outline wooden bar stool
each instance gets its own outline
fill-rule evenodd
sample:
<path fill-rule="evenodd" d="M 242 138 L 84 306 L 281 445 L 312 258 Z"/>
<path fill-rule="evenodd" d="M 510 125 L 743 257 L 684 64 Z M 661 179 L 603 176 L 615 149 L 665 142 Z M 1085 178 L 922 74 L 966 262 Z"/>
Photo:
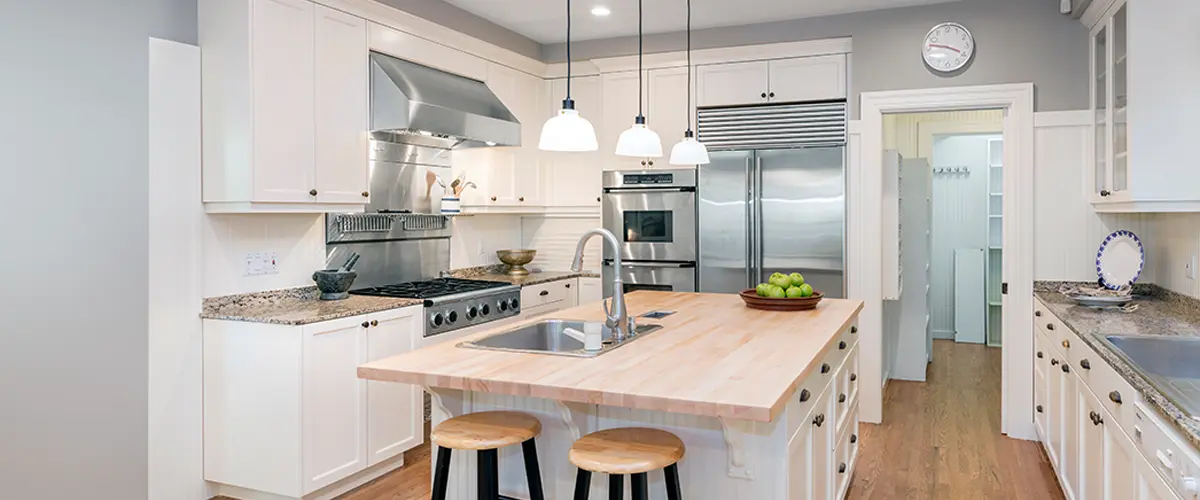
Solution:
<path fill-rule="evenodd" d="M 499 494 L 498 461 L 498 449 L 510 445 L 521 444 L 531 500 L 545 500 L 537 457 L 535 438 L 541 433 L 541 424 L 536 417 L 524 413 L 505 411 L 492 411 L 467 414 L 444 421 L 431 431 L 431 441 L 438 446 L 434 480 L 432 487 L 432 500 L 445 500 L 452 450 L 474 450 L 478 454 L 477 488 L 479 500 L 496 500 L 502 498 Z"/>
<path fill-rule="evenodd" d="M 588 434 L 575 442 L 569 452 L 569 460 L 579 468 L 575 488 L 574 500 L 588 500 L 592 472 L 609 474 L 609 500 L 621 500 L 623 493 L 623 475 L 631 475 L 631 487 L 633 500 L 648 500 L 647 472 L 664 468 L 668 500 L 681 500 L 677 463 L 683 457 L 685 450 L 684 444 L 676 435 L 662 430 L 646 428 L 616 428 Z"/>

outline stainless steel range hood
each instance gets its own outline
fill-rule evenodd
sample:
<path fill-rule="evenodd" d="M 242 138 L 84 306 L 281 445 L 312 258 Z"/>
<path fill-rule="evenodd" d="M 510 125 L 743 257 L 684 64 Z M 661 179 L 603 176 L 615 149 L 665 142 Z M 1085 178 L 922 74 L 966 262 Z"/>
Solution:
<path fill-rule="evenodd" d="M 386 134 L 391 141 L 446 148 L 497 146 L 519 146 L 521 141 L 521 124 L 488 87 L 485 83 L 371 51 L 371 129 L 378 135 Z"/>

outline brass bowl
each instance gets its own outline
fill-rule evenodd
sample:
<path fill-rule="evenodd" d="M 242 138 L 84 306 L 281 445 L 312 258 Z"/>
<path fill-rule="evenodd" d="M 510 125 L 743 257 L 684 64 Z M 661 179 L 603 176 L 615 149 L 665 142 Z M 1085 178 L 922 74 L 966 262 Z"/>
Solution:
<path fill-rule="evenodd" d="M 518 250 L 499 250 L 496 252 L 498 257 L 501 262 L 509 266 L 508 275 L 515 276 L 524 276 L 529 274 L 529 271 L 523 267 L 526 264 L 530 263 L 536 254 L 536 250 L 528 249 L 520 249 Z"/>

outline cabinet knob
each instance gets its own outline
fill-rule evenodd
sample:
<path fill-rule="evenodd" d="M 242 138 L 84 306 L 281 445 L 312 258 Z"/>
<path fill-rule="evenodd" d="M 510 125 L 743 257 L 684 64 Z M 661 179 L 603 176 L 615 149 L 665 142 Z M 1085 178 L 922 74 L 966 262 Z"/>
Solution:
<path fill-rule="evenodd" d="M 1086 370 L 1090 370 L 1090 361 L 1086 359 L 1084 359 L 1080 361 L 1080 367 Z"/>
<path fill-rule="evenodd" d="M 365 198 L 370 196 L 370 194 L 368 191 L 364 191 L 360 194 L 363 195 L 361 196 Z"/>
<path fill-rule="evenodd" d="M 1039 310 L 1040 311 L 1035 311 L 1035 317 L 1041 317 L 1042 315 L 1041 311 Z"/>
<path fill-rule="evenodd" d="M 523 202 L 525 201 L 525 197 L 519 197 L 518 200 L 519 202 Z"/>
<path fill-rule="evenodd" d="M 799 397 L 799 402 L 806 402 L 810 399 L 811 395 L 810 391 L 806 389 L 803 389 L 800 394 Z"/>
<path fill-rule="evenodd" d="M 313 189 L 309 191 L 310 196 L 316 196 L 318 195 L 318 191 L 315 189 Z"/>
<path fill-rule="evenodd" d="M 1119 392 L 1114 390 L 1109 393 L 1110 400 L 1116 404 L 1122 404 L 1122 398 Z"/>
<path fill-rule="evenodd" d="M 490 197 L 490 199 L 493 202 L 497 201 L 497 197 L 495 196 Z"/>
<path fill-rule="evenodd" d="M 850 381 L 856 381 L 857 377 L 856 373 L 851 373 L 850 376 Z"/>
<path fill-rule="evenodd" d="M 1101 197 L 1107 197 L 1111 195 L 1111 192 L 1107 190 L 1101 190 L 1099 193 Z"/>
<path fill-rule="evenodd" d="M 648 165 L 653 166 L 654 164 L 654 160 L 648 160 Z"/>
<path fill-rule="evenodd" d="M 568 283 L 564 286 L 569 289 L 572 286 L 570 285 L 572 284 Z"/>
<path fill-rule="evenodd" d="M 647 161 L 646 160 L 642 160 L 641 163 L 642 166 L 646 166 L 647 165 Z"/>
<path fill-rule="evenodd" d="M 365 321 L 360 325 L 364 328 L 368 328 L 370 325 L 371 324 L 367 321 Z"/>
<path fill-rule="evenodd" d="M 1060 362 L 1056 359 L 1051 358 L 1051 364 L 1052 366 L 1060 364 L 1058 363 Z"/>
<path fill-rule="evenodd" d="M 847 345 L 845 341 L 839 341 L 838 347 L 840 351 L 846 349 Z"/>
<path fill-rule="evenodd" d="M 845 463 L 841 463 L 839 464 L 838 473 L 840 474 L 844 474 L 846 470 L 847 467 Z"/>
<path fill-rule="evenodd" d="M 829 372 L 831 368 L 829 364 L 825 363 L 823 363 L 820 369 L 820 373 L 825 374 Z"/>
<path fill-rule="evenodd" d="M 858 331 L 858 330 L 857 326 L 851 326 L 850 331 L 852 334 L 856 334 Z"/>
<path fill-rule="evenodd" d="M 1043 406 L 1041 405 L 1037 405 L 1035 408 L 1037 413 L 1043 413 Z"/>
<path fill-rule="evenodd" d="M 1052 323 L 1048 323 L 1047 325 L 1047 329 L 1051 331 L 1055 330 L 1054 329 L 1054 325 Z"/>
<path fill-rule="evenodd" d="M 1089 413 L 1093 424 L 1097 426 L 1103 423 L 1103 417 L 1098 413 L 1093 411 Z"/>
<path fill-rule="evenodd" d="M 598 197 L 596 198 L 597 202 L 601 202 L 601 197 Z"/>
<path fill-rule="evenodd" d="M 1036 356 L 1039 360 L 1040 359 L 1044 358 L 1044 354 L 1042 351 L 1038 351 L 1036 354 Z"/>
<path fill-rule="evenodd" d="M 767 98 L 767 94 L 768 93 L 764 92 L 761 94 L 761 98 Z"/>
<path fill-rule="evenodd" d="M 768 95 L 768 97 L 773 98 L 775 97 L 775 93 L 774 92 L 770 92 Z"/>
<path fill-rule="evenodd" d="M 824 414 L 820 414 L 813 420 L 813 424 L 817 426 L 817 427 L 821 427 L 823 424 L 825 420 L 825 418 Z"/>
<path fill-rule="evenodd" d="M 845 403 L 846 399 L 846 394 L 842 393 L 843 394 L 839 394 L 838 401 L 840 403 Z"/>
<path fill-rule="evenodd" d="M 371 326 L 373 327 L 377 327 L 378 325 L 378 320 L 372 320 L 371 322 Z"/>
<path fill-rule="evenodd" d="M 851 444 L 855 444 L 856 443 L 858 439 L 856 434 L 852 434 L 850 438 L 850 442 Z"/>
<path fill-rule="evenodd" d="M 1064 348 L 1070 348 L 1070 344 L 1069 340 L 1063 340 L 1062 343 L 1061 343 Z"/>
<path fill-rule="evenodd" d="M 549 295 L 549 291 L 547 290 L 542 290 L 539 294 L 539 296 L 545 296 Z"/>
<path fill-rule="evenodd" d="M 1069 365 L 1070 364 L 1064 363 L 1061 366 L 1062 371 L 1065 373 L 1069 373 L 1070 370 Z"/>

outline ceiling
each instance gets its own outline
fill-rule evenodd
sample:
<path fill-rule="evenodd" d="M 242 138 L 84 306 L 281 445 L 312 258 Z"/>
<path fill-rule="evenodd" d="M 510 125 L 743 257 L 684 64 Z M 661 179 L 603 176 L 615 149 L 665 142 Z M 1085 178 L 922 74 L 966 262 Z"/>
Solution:
<path fill-rule="evenodd" d="M 917 5 L 943 3 L 957 0 L 692 0 L 693 29 L 754 24 L 775 21 Z M 566 16 L 566 0 L 444 0 L 449 3 L 543 44 L 565 42 Z M 572 5 L 572 40 L 598 39 L 632 35 L 637 33 L 637 0 L 573 0 Z M 645 33 L 661 33 L 681 31 L 685 28 L 686 4 L 684 0 L 648 0 L 643 3 Z M 601 5 L 611 9 L 611 15 L 600 18 L 590 14 L 591 8 Z"/>

